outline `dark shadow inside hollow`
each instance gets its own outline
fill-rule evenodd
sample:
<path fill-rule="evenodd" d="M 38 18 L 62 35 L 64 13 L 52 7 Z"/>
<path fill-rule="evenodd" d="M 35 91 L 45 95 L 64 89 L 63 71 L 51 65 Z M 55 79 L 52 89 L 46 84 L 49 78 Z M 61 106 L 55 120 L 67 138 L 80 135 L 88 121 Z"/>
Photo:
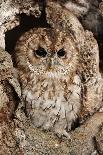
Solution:
<path fill-rule="evenodd" d="M 71 129 L 71 130 L 75 130 L 76 128 L 80 127 L 80 121 L 78 117 L 72 124 Z"/>
<path fill-rule="evenodd" d="M 103 38 L 101 43 L 101 40 L 99 43 L 98 41 L 99 49 L 99 57 L 100 63 L 99 61 L 100 72 L 103 73 Z"/>
<path fill-rule="evenodd" d="M 99 3 L 103 1 L 101 0 L 97 0 Z"/>

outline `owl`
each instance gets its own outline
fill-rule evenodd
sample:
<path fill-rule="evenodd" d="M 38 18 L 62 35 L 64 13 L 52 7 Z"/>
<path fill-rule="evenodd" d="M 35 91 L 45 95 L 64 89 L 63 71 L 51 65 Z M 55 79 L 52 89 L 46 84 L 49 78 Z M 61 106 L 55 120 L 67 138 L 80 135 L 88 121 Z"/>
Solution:
<path fill-rule="evenodd" d="M 24 108 L 25 114 L 30 120 L 34 127 L 37 127 L 47 131 L 51 131 L 60 137 L 69 137 L 69 131 L 71 131 L 73 124 L 77 121 L 78 117 L 81 107 L 81 80 L 78 74 L 79 62 L 78 56 L 79 58 L 79 50 L 72 37 L 66 31 L 62 31 L 58 29 L 54 28 L 33 28 L 27 32 L 22 35 L 16 44 L 15 51 L 16 67 L 19 72 L 19 78 L 21 86 L 22 92 L 22 97 Z"/>

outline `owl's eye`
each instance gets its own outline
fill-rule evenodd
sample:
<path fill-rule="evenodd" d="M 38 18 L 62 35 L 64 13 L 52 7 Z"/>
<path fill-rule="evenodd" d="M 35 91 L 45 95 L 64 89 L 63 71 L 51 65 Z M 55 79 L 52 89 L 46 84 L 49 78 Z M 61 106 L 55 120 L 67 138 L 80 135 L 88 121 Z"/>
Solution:
<path fill-rule="evenodd" d="M 62 57 L 61 58 L 65 56 L 66 54 L 65 50 L 64 49 L 60 49 L 57 53 L 58 57 Z"/>
<path fill-rule="evenodd" d="M 47 53 L 45 49 L 41 47 L 39 47 L 38 50 L 35 51 L 35 55 L 38 57 L 46 57 Z"/>

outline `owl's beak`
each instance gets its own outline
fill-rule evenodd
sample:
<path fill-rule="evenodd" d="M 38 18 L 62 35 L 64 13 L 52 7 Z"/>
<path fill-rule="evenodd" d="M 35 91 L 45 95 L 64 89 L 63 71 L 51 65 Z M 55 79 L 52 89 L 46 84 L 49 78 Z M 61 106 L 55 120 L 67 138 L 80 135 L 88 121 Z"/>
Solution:
<path fill-rule="evenodd" d="M 53 71 L 54 70 L 55 62 L 54 64 L 54 59 L 52 57 L 49 61 L 48 65 L 48 69 L 49 71 Z"/>

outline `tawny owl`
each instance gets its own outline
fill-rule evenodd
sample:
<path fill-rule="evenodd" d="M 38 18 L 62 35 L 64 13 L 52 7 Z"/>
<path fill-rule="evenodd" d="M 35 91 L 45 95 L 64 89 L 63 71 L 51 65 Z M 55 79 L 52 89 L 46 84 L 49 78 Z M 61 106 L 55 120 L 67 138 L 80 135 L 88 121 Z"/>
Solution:
<path fill-rule="evenodd" d="M 25 108 L 25 112 L 35 127 L 40 127 L 44 130 L 49 130 L 55 132 L 59 136 L 64 136 L 68 137 L 68 133 L 71 129 L 72 125 L 77 119 L 80 111 L 81 105 L 80 97 L 81 91 L 81 82 L 80 78 L 78 74 L 78 59 L 79 51 L 72 37 L 65 32 L 58 29 L 52 28 L 35 28 L 23 34 L 18 41 L 15 48 L 17 68 L 18 68 L 19 72 L 20 81 L 22 90 L 22 96 Z"/>

